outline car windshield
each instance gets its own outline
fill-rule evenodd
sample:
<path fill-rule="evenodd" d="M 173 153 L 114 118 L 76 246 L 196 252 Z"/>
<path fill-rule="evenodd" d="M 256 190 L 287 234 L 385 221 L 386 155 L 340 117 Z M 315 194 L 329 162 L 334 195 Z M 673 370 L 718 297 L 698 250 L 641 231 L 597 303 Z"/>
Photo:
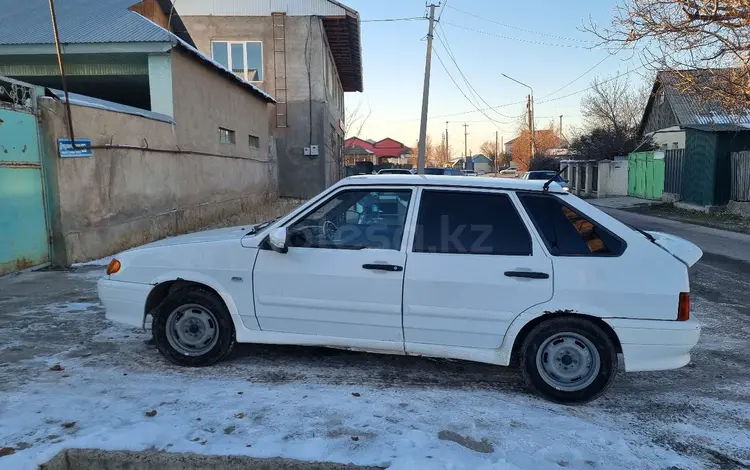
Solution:
<path fill-rule="evenodd" d="M 424 170 L 424 174 L 427 175 L 441 175 L 445 174 L 445 170 L 442 168 L 425 168 Z"/>

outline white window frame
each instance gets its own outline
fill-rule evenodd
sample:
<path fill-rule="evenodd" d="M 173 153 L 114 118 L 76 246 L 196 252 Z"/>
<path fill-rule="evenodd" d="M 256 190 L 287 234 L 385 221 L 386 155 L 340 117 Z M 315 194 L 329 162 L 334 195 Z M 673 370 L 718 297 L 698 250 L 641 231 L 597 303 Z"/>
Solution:
<path fill-rule="evenodd" d="M 263 83 L 265 79 L 264 52 L 263 49 L 263 41 L 259 40 L 247 40 L 243 41 L 231 40 L 221 40 L 217 39 L 211 41 L 211 51 L 212 59 L 217 60 L 213 57 L 214 47 L 214 43 L 225 43 L 227 50 L 227 68 L 233 73 L 232 64 L 231 44 L 241 44 L 243 47 L 243 66 L 244 72 L 243 79 L 251 83 Z M 260 56 L 261 64 L 261 80 L 248 80 L 247 75 L 248 71 L 247 54 L 247 43 L 257 43 L 261 45 L 261 58 Z"/>

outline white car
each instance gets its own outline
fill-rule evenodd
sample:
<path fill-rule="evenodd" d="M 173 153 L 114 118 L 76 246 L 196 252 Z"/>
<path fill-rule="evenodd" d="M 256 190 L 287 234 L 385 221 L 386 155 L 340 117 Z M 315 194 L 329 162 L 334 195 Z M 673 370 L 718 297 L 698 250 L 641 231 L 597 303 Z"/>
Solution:
<path fill-rule="evenodd" d="M 505 366 L 518 364 L 528 385 L 544 398 L 563 403 L 580 403 L 596 398 L 613 383 L 621 353 L 626 371 L 648 371 L 678 368 L 687 364 L 700 332 L 699 323 L 690 316 L 688 267 L 700 260 L 703 252 L 690 242 L 667 234 L 636 231 L 553 183 L 476 177 L 382 175 L 345 178 L 285 217 L 262 224 L 201 232 L 163 240 L 123 252 L 113 259 L 98 287 L 108 319 L 141 328 L 151 315 L 153 336 L 160 352 L 172 363 L 188 366 L 208 366 L 226 356 L 236 342 L 324 346 L 384 353 L 461 359 Z"/>
<path fill-rule="evenodd" d="M 516 178 L 520 175 L 519 174 L 518 170 L 514 168 L 511 168 L 500 171 L 498 174 L 499 177 L 508 178 Z"/>

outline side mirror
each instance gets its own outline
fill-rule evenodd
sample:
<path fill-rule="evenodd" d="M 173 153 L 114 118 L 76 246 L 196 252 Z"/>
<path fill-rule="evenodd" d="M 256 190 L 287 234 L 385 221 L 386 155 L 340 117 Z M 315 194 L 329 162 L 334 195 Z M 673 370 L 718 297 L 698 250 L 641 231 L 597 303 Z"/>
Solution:
<path fill-rule="evenodd" d="M 269 237 L 269 242 L 273 250 L 279 253 L 283 254 L 288 252 L 287 235 L 287 228 L 285 227 L 275 228 L 270 234 Z"/>

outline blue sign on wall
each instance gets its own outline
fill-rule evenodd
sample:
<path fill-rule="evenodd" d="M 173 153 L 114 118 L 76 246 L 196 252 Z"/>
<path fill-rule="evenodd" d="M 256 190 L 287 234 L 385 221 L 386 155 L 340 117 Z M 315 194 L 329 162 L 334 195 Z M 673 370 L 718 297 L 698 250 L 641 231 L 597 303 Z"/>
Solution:
<path fill-rule="evenodd" d="M 64 139 L 60 138 L 58 141 L 58 148 L 60 157 L 66 158 L 77 157 L 91 157 L 93 153 L 92 149 L 88 148 L 92 145 L 90 139 L 80 139 L 76 138 L 75 141 L 76 148 L 73 148 L 71 139 Z"/>

